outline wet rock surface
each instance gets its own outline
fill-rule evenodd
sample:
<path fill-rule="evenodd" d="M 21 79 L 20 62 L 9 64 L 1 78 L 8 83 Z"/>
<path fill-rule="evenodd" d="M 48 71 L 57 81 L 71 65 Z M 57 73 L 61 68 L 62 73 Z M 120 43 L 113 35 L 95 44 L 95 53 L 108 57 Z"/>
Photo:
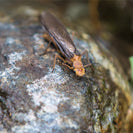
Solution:
<path fill-rule="evenodd" d="M 123 131 L 124 129 L 123 125 L 125 121 L 126 113 L 128 109 L 130 101 L 129 90 L 129 86 L 126 78 L 122 72 L 121 66 L 115 58 L 107 51 L 98 45 L 89 35 L 83 34 L 79 37 L 74 37 L 74 43 L 81 52 L 86 48 L 89 52 L 89 57 L 92 67 L 86 68 L 86 73 L 84 77 L 80 78 L 76 77 L 75 73 L 67 68 L 61 65 L 61 61 L 57 62 L 54 72 L 52 74 L 52 69 L 54 57 L 57 52 L 53 52 L 49 51 L 45 56 L 39 56 L 39 53 L 44 51 L 48 43 L 42 38 L 43 32 L 41 27 L 39 24 L 27 26 L 20 26 L 16 24 L 8 23 L 0 23 L 0 95 L 0 131 L 5 132 L 22 133 L 20 132 L 31 133 L 70 133 L 107 132 L 112 132 Z M 83 56 L 83 64 L 87 64 L 87 59 Z M 55 49 L 51 47 L 50 50 Z"/>

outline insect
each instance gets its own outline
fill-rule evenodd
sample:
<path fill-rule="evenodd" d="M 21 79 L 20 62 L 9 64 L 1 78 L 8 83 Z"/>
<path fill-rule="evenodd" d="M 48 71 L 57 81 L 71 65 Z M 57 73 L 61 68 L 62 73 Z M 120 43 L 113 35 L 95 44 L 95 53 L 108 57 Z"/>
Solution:
<path fill-rule="evenodd" d="M 49 41 L 49 43 L 46 49 L 43 54 L 45 54 L 47 52 L 48 48 L 52 42 L 56 47 L 57 49 L 62 56 L 62 57 L 56 54 L 54 60 L 53 70 L 54 70 L 57 58 L 63 61 L 63 65 L 68 67 L 68 68 L 73 70 L 76 74 L 76 75 L 81 77 L 81 76 L 85 75 L 85 67 L 89 66 L 92 64 L 83 65 L 82 61 L 81 60 L 82 55 L 85 54 L 89 63 L 88 52 L 87 50 L 86 50 L 80 54 L 80 53 L 76 48 L 72 40 L 67 31 L 61 22 L 55 17 L 50 13 L 48 12 L 43 12 L 39 17 L 42 25 L 48 33 L 44 34 L 44 38 Z"/>

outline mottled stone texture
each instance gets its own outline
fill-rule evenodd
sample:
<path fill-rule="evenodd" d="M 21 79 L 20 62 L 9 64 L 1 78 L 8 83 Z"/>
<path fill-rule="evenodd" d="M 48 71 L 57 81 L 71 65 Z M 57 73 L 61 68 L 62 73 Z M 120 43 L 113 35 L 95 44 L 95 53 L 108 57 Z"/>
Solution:
<path fill-rule="evenodd" d="M 78 78 L 73 71 L 61 65 L 61 61 L 57 62 L 54 72 L 52 74 L 52 70 L 54 55 L 58 52 L 52 51 L 54 48 L 50 48 L 48 53 L 43 56 L 39 56 L 39 53 L 43 52 L 48 43 L 42 37 L 43 33 L 40 25 L 25 26 L 21 26 L 13 24 L 8 24 L 0 23 L 0 121 L 0 132 L 27 133 L 89 133 L 94 132 L 98 133 L 105 132 L 121 132 L 125 130 L 124 126 L 126 114 L 128 109 L 130 100 L 129 93 L 129 86 L 127 81 L 118 62 L 109 51 L 101 47 L 100 42 L 96 42 L 88 35 L 82 33 L 79 40 L 78 37 L 74 37 L 74 42 L 80 52 L 86 49 L 89 51 L 89 59 L 93 66 L 86 68 L 86 73 L 84 77 Z M 87 60 L 83 55 L 83 63 L 87 65 Z"/>

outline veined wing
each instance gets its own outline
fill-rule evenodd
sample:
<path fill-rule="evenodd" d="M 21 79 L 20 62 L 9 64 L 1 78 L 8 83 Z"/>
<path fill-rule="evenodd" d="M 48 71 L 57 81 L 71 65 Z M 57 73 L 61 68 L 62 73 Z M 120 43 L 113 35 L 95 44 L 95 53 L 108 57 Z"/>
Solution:
<path fill-rule="evenodd" d="M 50 35 L 51 36 L 53 37 L 59 48 L 62 53 L 69 59 L 71 59 L 76 53 L 79 54 L 79 52 L 77 51 L 75 46 L 68 33 L 66 29 L 61 22 L 57 19 L 51 14 L 48 12 L 43 12 L 40 17 L 41 22 L 43 26 L 47 31 Z"/>

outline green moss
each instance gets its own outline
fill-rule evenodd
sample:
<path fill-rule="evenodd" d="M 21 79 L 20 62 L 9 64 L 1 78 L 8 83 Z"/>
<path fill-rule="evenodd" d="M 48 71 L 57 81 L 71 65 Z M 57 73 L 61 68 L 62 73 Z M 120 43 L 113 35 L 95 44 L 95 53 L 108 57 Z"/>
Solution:
<path fill-rule="evenodd" d="M 131 80 L 133 84 L 133 57 L 132 55 L 129 59 L 131 67 Z"/>
<path fill-rule="evenodd" d="M 106 117 L 104 116 L 100 118 L 102 120 L 100 121 L 105 121 L 106 119 Z"/>

